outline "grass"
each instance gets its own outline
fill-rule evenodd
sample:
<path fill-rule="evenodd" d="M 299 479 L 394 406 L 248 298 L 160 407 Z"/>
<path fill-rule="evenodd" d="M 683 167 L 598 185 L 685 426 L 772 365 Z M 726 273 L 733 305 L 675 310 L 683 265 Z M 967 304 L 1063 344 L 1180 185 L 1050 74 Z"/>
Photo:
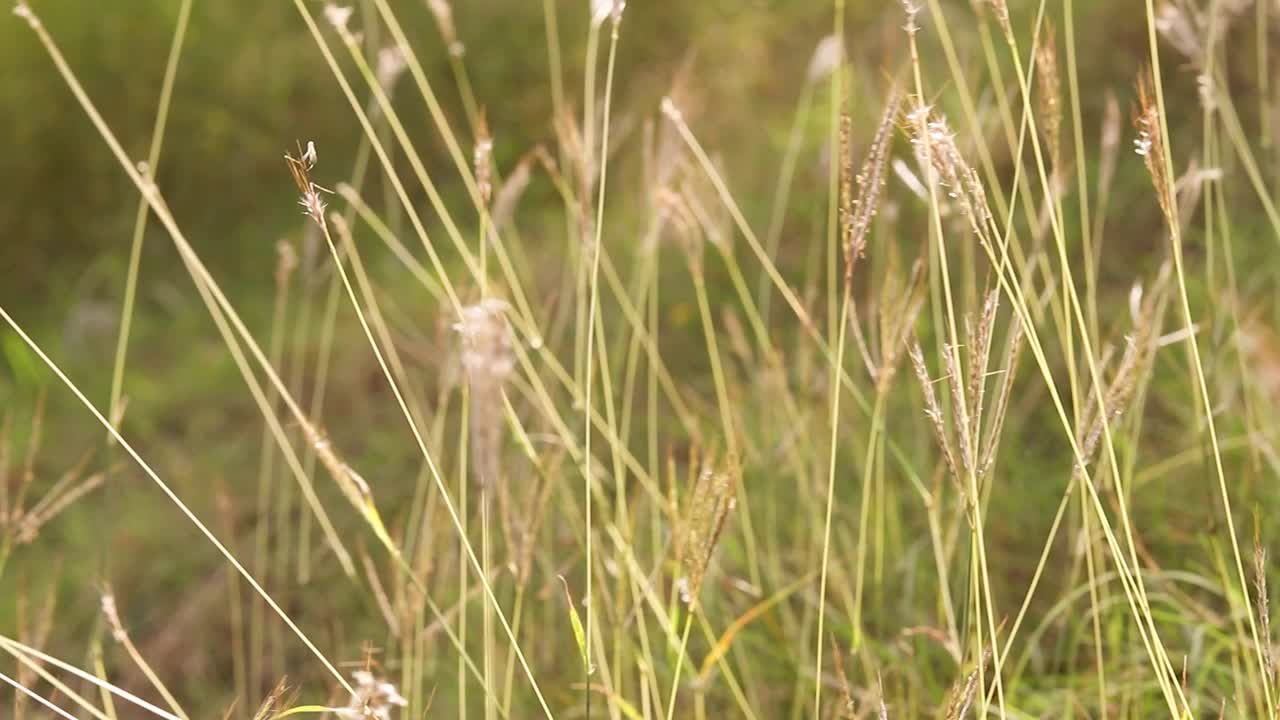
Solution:
<path fill-rule="evenodd" d="M 1268 36 L 1244 2 L 1147 3 L 1121 19 L 1090 3 L 898 3 L 876 14 L 835 0 L 806 42 L 815 56 L 788 81 L 785 108 L 760 107 L 738 125 L 715 92 L 750 75 L 689 56 L 646 98 L 640 57 L 669 18 L 655 9 L 597 2 L 584 20 L 547 0 L 531 15 L 549 77 L 542 115 L 511 118 L 484 75 L 491 38 L 467 33 L 472 8 L 427 0 L 422 18 L 385 0 L 361 0 L 349 9 L 294 0 L 295 29 L 315 50 L 313 69 L 342 94 L 326 111 L 355 119 L 345 141 L 286 144 L 266 187 L 286 198 L 291 178 L 303 212 L 249 285 L 224 279 L 156 168 L 184 140 L 169 131 L 186 44 L 203 17 L 186 1 L 178 8 L 143 168 L 51 30 L 25 2 L 15 10 L 138 198 L 117 292 L 110 369 L 55 339 L 25 304 L 2 301 L 5 406 L 0 433 L 0 641 L 14 717 L 452 717 L 466 718 L 1277 717 L 1280 710 L 1267 574 L 1274 550 L 1276 341 L 1274 330 L 1275 207 Z M 166 337 L 147 288 L 196 297 L 218 336 L 180 312 Z M 183 289 L 143 267 L 153 220 L 182 262 Z M 1124 32 L 1125 72 L 1107 75 L 1090 55 Z M 178 373 L 148 385 L 158 357 L 187 348 Z M 780 138 L 742 159 L 735 132 Z"/>

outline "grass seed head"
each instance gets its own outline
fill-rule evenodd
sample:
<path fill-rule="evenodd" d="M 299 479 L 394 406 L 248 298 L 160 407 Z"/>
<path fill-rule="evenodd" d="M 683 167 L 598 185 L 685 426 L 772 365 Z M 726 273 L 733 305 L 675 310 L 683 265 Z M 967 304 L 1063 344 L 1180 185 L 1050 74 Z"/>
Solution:
<path fill-rule="evenodd" d="M 1006 0 L 988 0 L 999 25 L 1006 38 L 1012 38 L 1012 32 L 1009 12 Z"/>
<path fill-rule="evenodd" d="M 704 468 L 697 478 L 688 507 L 681 546 L 680 558 L 683 574 L 677 581 L 682 600 L 691 607 L 696 605 L 700 589 L 708 566 L 729 514 L 736 505 L 736 473 L 740 472 L 736 459 L 730 458 L 722 469 Z"/>
<path fill-rule="evenodd" d="M 1010 324 L 1007 334 L 1004 368 L 1002 382 L 995 401 L 983 441 L 979 464 L 979 477 L 984 477 L 990 470 L 993 464 L 1006 419 L 1024 339 L 1022 320 L 1015 315 Z"/>
<path fill-rule="evenodd" d="M 814 49 L 806 75 L 807 82 L 816 83 L 831 75 L 844 59 L 844 50 L 842 38 L 834 33 L 823 38 Z"/>
<path fill-rule="evenodd" d="M 864 253 L 872 222 L 879 208 L 881 195 L 887 176 L 886 172 L 893 138 L 894 121 L 897 116 L 901 98 L 895 87 L 890 93 L 865 160 L 856 177 L 852 177 L 851 122 L 846 112 L 841 119 L 841 187 L 843 196 L 842 212 L 844 218 L 845 282 L 850 282 L 855 263 Z M 856 183 L 857 195 L 853 197 L 853 187 Z"/>
<path fill-rule="evenodd" d="M 1036 71 L 1039 83 L 1038 108 L 1051 162 L 1051 168 L 1056 174 L 1060 169 L 1061 147 L 1061 132 L 1063 112 L 1061 105 L 1061 86 L 1054 25 L 1050 21 L 1046 21 L 1041 42 L 1036 51 Z"/>
<path fill-rule="evenodd" d="M 532 178 L 531 171 L 536 158 L 535 153 L 531 152 L 525 154 L 515 168 L 503 181 L 495 197 L 491 213 L 493 223 L 496 228 L 500 228 L 508 224 L 513 220 L 516 208 L 528 187 Z"/>
<path fill-rule="evenodd" d="M 503 385 L 515 368 L 515 360 L 511 334 L 505 316 L 508 304 L 492 297 L 463 309 L 461 321 L 454 326 L 462 338 L 462 362 L 468 381 L 471 406 L 470 416 L 471 440 L 475 471 L 481 487 L 496 482 L 499 474 L 499 453 L 503 423 Z"/>
<path fill-rule="evenodd" d="M 32 29 L 40 27 L 41 23 L 39 19 L 24 0 L 20 0 L 13 8 L 14 15 L 26 21 Z"/>
<path fill-rule="evenodd" d="M 402 50 L 396 46 L 388 46 L 379 51 L 377 59 L 375 75 L 380 88 L 386 93 L 390 93 L 396 82 L 407 67 L 407 61 Z"/>
<path fill-rule="evenodd" d="M 1264 669 L 1269 677 L 1276 678 L 1276 666 L 1271 634 L 1269 611 L 1269 599 L 1266 575 L 1267 561 L 1266 550 L 1259 539 L 1257 528 L 1255 528 L 1254 551 L 1254 568 L 1255 602 L 1259 625 L 1260 642 Z"/>
<path fill-rule="evenodd" d="M 916 157 L 929 180 L 937 184 L 948 200 L 957 204 L 979 240 L 985 244 L 990 244 L 993 236 L 992 229 L 997 225 L 990 209 L 985 189 L 977 173 L 964 158 L 958 148 L 955 135 L 944 117 L 937 115 L 928 105 L 917 105 L 907 116 L 907 123 Z"/>
<path fill-rule="evenodd" d="M 342 6 L 332 3 L 326 3 L 323 9 L 323 14 L 326 20 L 337 32 L 345 37 L 349 36 L 348 24 L 354 12 L 354 8 L 350 6 Z"/>
<path fill-rule="evenodd" d="M 1177 218 L 1173 210 L 1173 181 L 1169 178 L 1165 158 L 1165 150 L 1161 119 L 1155 96 L 1151 72 L 1148 68 L 1139 74 L 1137 81 L 1138 104 L 1134 112 L 1134 123 L 1137 133 L 1134 143 L 1135 152 L 1142 157 L 1152 179 L 1159 204 L 1171 231 L 1176 229 Z"/>
<path fill-rule="evenodd" d="M 453 19 L 452 8 L 447 0 L 427 0 L 427 7 L 435 20 L 442 37 L 445 42 L 450 54 L 454 57 L 462 57 L 465 53 L 465 47 L 459 39 Z"/>
<path fill-rule="evenodd" d="M 407 707 L 408 703 L 407 699 L 400 695 L 395 686 L 391 683 L 377 679 L 370 671 L 359 670 L 352 673 L 352 677 L 355 681 L 355 692 L 350 699 L 347 707 L 334 710 L 335 714 L 344 720 L 390 720 L 393 707 Z"/>
<path fill-rule="evenodd" d="M 918 340 L 914 340 L 910 346 L 909 355 L 923 394 L 925 403 L 925 413 L 929 420 L 949 471 L 953 479 L 959 479 L 960 475 L 946 427 L 944 415 L 925 364 L 922 350 Z"/>
<path fill-rule="evenodd" d="M 308 141 L 305 152 L 299 145 L 297 157 L 286 152 L 284 157 L 300 196 L 298 202 L 304 209 L 304 214 L 308 215 L 321 228 L 325 228 L 325 212 L 327 205 L 324 201 L 321 193 L 332 194 L 332 192 L 318 185 L 312 181 L 310 173 L 317 163 L 317 152 L 313 141 Z"/>

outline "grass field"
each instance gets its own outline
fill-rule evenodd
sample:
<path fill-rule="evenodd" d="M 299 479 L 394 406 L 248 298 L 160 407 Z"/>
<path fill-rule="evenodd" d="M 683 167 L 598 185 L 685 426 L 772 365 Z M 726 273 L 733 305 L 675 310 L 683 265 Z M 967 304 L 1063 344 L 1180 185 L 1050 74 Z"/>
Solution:
<path fill-rule="evenodd" d="M 952 0 L 656 3 L 355 0 L 351 3 L 139 0 L 93 6 L 30 0 L 0 22 L 0 175 L 0 681 L 0 718 L 343 718 L 1280 718 L 1280 687 L 1268 584 L 1279 540 L 1280 308 L 1280 93 L 1274 85 L 1276 8 L 1247 0 Z"/>

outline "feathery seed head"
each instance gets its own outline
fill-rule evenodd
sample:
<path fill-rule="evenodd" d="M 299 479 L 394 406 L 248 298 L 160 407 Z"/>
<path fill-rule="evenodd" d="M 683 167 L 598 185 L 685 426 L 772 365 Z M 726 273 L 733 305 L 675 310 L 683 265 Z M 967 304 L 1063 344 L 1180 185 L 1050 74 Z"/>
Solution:
<path fill-rule="evenodd" d="M 823 38 L 816 47 L 811 58 L 806 77 L 808 83 L 815 83 L 829 76 L 844 60 L 844 47 L 842 38 L 834 33 Z"/>
<path fill-rule="evenodd" d="M 334 709 L 335 715 L 346 720 L 390 720 L 393 707 L 407 707 L 408 703 L 407 699 L 400 695 L 392 683 L 377 680 L 373 674 L 367 671 L 362 670 L 351 673 L 356 682 L 355 691 L 346 708 Z"/>
<path fill-rule="evenodd" d="M 20 0 L 13 8 L 14 15 L 27 21 L 30 26 L 34 29 L 40 26 L 41 22 L 24 0 Z"/>
<path fill-rule="evenodd" d="M 482 487 L 495 483 L 499 475 L 499 452 L 502 435 L 502 391 L 505 380 L 514 371 L 514 355 L 510 331 L 504 315 L 510 306 L 505 302 L 492 297 L 463 309 L 461 321 L 453 327 L 462 335 L 462 361 L 469 383 L 471 407 L 470 420 L 473 464 L 478 482 Z"/>
<path fill-rule="evenodd" d="M 599 27 L 607 20 L 611 19 L 615 24 L 620 22 L 622 13 L 625 8 L 625 0 L 591 0 L 590 6 L 591 16 L 591 23 L 593 27 Z"/>
<path fill-rule="evenodd" d="M 340 33 L 348 33 L 348 23 L 355 9 L 349 6 L 342 6 L 332 3 L 326 3 L 323 9 L 323 15 L 333 28 Z"/>
<path fill-rule="evenodd" d="M 841 188 L 843 196 L 841 209 L 843 218 L 846 283 L 850 280 L 855 260 L 863 255 L 872 222 L 879 208 L 880 196 L 886 180 L 888 161 L 893 139 L 894 120 L 897 116 L 900 102 L 900 96 L 896 87 L 891 91 L 863 165 L 856 177 L 852 177 L 851 123 L 847 113 L 841 116 Z M 853 187 L 856 183 L 857 195 L 853 198 Z"/>
<path fill-rule="evenodd" d="M 920 28 L 915 19 L 921 10 L 920 6 L 912 0 L 900 0 L 906 16 L 906 21 L 902 29 L 911 37 L 914 37 L 918 32 Z"/>
<path fill-rule="evenodd" d="M 126 632 L 124 628 L 118 612 L 118 608 L 113 594 L 108 590 L 102 594 L 101 601 L 101 609 L 110 629 L 113 639 L 119 642 L 124 642 L 127 638 Z"/>
<path fill-rule="evenodd" d="M 978 239 L 987 243 L 992 235 L 992 228 L 997 227 L 989 205 L 985 189 L 977 173 L 968 163 L 958 149 L 955 134 L 942 116 L 934 114 L 930 106 L 918 105 L 907 116 L 908 128 L 915 154 L 928 180 L 944 190 L 946 198 L 957 203 Z"/>
<path fill-rule="evenodd" d="M 1156 11 L 1155 24 L 1156 30 L 1181 54 L 1198 67 L 1203 61 L 1204 51 L 1199 27 L 1202 19 L 1190 15 L 1177 4 L 1170 2 L 1162 2 Z"/>
<path fill-rule="evenodd" d="M 1006 38 L 1012 37 L 1012 33 L 1009 13 L 1006 0 L 988 0 L 991 6 L 995 15 L 999 25 Z"/>
<path fill-rule="evenodd" d="M 510 333 L 504 316 L 510 306 L 504 301 L 494 298 L 487 298 L 477 303 L 462 309 L 462 320 L 453 327 L 461 334 L 463 341 L 462 359 L 464 367 L 473 379 L 481 379 L 486 382 L 500 382 L 505 380 L 515 368 Z"/>
<path fill-rule="evenodd" d="M 291 174 L 300 194 L 299 203 L 304 209 L 304 214 L 309 215 L 318 226 L 325 227 L 324 213 L 327 206 L 320 193 L 332 194 L 332 192 L 312 182 L 310 173 L 317 161 L 317 152 L 313 141 L 308 141 L 306 151 L 300 149 L 297 157 L 286 152 L 285 158 Z"/>
<path fill-rule="evenodd" d="M 379 51 L 377 60 L 376 75 L 377 82 L 384 92 L 389 92 L 407 67 L 407 62 L 403 52 L 398 46 L 388 46 Z"/>
<path fill-rule="evenodd" d="M 460 57 L 465 53 L 465 48 L 458 38 L 451 7 L 447 0 L 427 0 L 428 8 L 434 18 L 451 55 L 455 57 Z"/>

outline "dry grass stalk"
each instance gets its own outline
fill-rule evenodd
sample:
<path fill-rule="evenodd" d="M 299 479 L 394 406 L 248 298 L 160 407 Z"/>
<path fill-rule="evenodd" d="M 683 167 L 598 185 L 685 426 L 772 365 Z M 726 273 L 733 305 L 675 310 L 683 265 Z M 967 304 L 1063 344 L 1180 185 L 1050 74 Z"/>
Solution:
<path fill-rule="evenodd" d="M 18 487 L 11 500 L 8 489 L 9 481 L 7 470 L 9 463 L 7 442 L 0 449 L 0 486 L 4 486 L 3 502 L 0 506 L 0 538 L 21 545 L 30 544 L 36 540 L 41 529 L 77 501 L 104 484 L 106 475 L 103 471 L 84 478 L 84 472 L 91 458 L 91 452 L 86 452 L 74 466 L 63 473 L 44 494 L 29 507 L 25 507 L 28 493 L 35 482 L 34 462 L 41 443 L 40 430 L 43 412 L 42 406 L 38 406 L 36 415 L 33 419 L 33 430 L 23 471 L 19 477 Z M 4 564 L 4 554 L 0 551 L 0 570 Z M 8 437 L 7 417 L 6 427 L 0 437 Z"/>
<path fill-rule="evenodd" d="M 275 687 L 262 702 L 253 716 L 253 720 L 266 720 L 276 717 L 281 712 L 281 708 L 286 708 L 293 705 L 296 689 L 291 691 L 287 684 L 287 678 L 282 678 Z"/>
<path fill-rule="evenodd" d="M 497 299 L 489 298 L 463 309 L 461 321 L 454 326 L 462 338 L 462 363 L 467 376 L 470 398 L 471 445 L 477 482 L 483 489 L 498 481 L 499 474 L 499 457 L 503 418 L 503 385 L 514 369 L 515 363 L 511 334 L 505 318 L 507 303 Z"/>
<path fill-rule="evenodd" d="M 118 612 L 118 607 L 115 601 L 114 594 L 108 589 L 102 594 L 101 601 L 101 610 L 109 628 L 113 638 L 117 642 L 122 643 L 127 642 L 127 635 Z"/>
<path fill-rule="evenodd" d="M 51 580 L 43 603 L 34 619 L 29 618 L 29 595 L 25 586 L 12 591 L 16 596 L 16 618 L 19 637 L 29 647 L 46 647 L 54 627 L 54 617 L 57 606 L 58 579 L 60 575 L 61 561 L 58 561 L 49 573 Z M 20 663 L 16 669 L 16 678 L 20 684 L 30 687 L 37 683 L 37 672 L 25 663 Z M 19 694 L 15 699 L 15 717 L 23 718 L 23 705 L 27 698 Z M 43 663 L 35 662 L 37 667 Z"/>
<path fill-rule="evenodd" d="M 534 555 L 537 548 L 537 539 L 547 515 L 547 509 L 555 483 L 545 480 L 539 484 L 536 494 L 531 493 L 532 503 L 528 506 L 532 510 L 527 513 L 518 513 L 512 522 L 507 523 L 513 528 L 511 534 L 518 539 L 514 545 L 518 549 L 513 552 L 514 572 L 519 587 L 528 584 L 534 565 Z M 547 476 L 552 478 L 564 456 L 559 454 L 554 461 L 548 464 Z M 504 494 L 498 494 L 500 499 L 507 496 Z"/>
<path fill-rule="evenodd" d="M 958 680 L 952 687 L 949 700 L 943 715 L 943 720 L 962 720 L 968 713 L 973 701 L 978 686 L 979 672 L 985 666 L 992 656 L 989 648 L 984 653 L 981 663 L 973 668 L 962 680 Z"/>
<path fill-rule="evenodd" d="M 43 497 L 38 504 L 20 517 L 16 525 L 16 539 L 18 543 L 29 544 L 35 540 L 41 528 L 77 501 L 105 483 L 105 474 L 100 472 L 94 474 L 68 489 L 51 492 Z"/>
<path fill-rule="evenodd" d="M 299 418 L 303 433 L 321 463 L 335 480 L 346 498 L 363 513 L 373 508 L 371 487 L 363 477 L 337 455 L 326 433 L 309 420 Z"/>
<path fill-rule="evenodd" d="M 840 693 L 840 700 L 835 709 L 834 718 L 856 718 L 856 706 L 852 696 L 851 689 L 845 669 L 844 654 L 833 637 L 830 642 L 833 661 Z"/>
<path fill-rule="evenodd" d="M 393 608 L 389 597 L 379 576 L 377 568 L 373 560 L 362 546 L 359 553 L 363 569 L 377 605 L 392 637 L 399 638 L 401 634 L 400 620 Z"/>
<path fill-rule="evenodd" d="M 664 225 L 670 221 L 676 241 L 681 249 L 689 256 L 694 272 L 701 272 L 702 225 L 689 205 L 686 195 L 664 187 L 658 189 L 655 194 L 655 204 Z"/>
<path fill-rule="evenodd" d="M 706 571 L 729 514 L 736 505 L 736 474 L 741 472 L 736 459 L 731 457 L 722 469 L 716 470 L 706 466 L 698 476 L 689 502 L 681 540 L 679 556 L 683 574 L 677 581 L 682 600 L 691 607 L 695 606 Z"/>
<path fill-rule="evenodd" d="M 530 183 L 532 166 L 536 159 L 536 153 L 532 151 L 524 155 L 514 169 L 505 179 L 495 196 L 491 213 L 492 222 L 495 228 L 502 228 L 511 223 L 514 217 L 516 208 L 528 187 Z"/>
<path fill-rule="evenodd" d="M 590 162 L 583 135 L 575 113 L 564 111 L 554 118 L 554 128 L 563 163 L 558 173 L 551 170 L 557 166 L 547 152 L 541 155 L 550 175 L 565 177 L 565 190 L 573 194 L 571 199 L 570 218 L 575 223 L 582 238 L 582 245 L 585 250 L 593 240 L 591 229 L 593 218 L 589 204 L 591 195 L 590 190 L 594 181 L 594 163 Z"/>
<path fill-rule="evenodd" d="M 715 189 L 703 174 L 685 173 L 680 178 L 680 193 L 684 201 L 685 207 L 701 229 L 701 237 L 726 253 L 730 252 L 729 245 L 732 239 L 731 219 L 723 205 L 715 201 Z M 721 158 L 717 157 L 712 160 L 718 168 L 722 166 Z"/>
<path fill-rule="evenodd" d="M 483 205 L 488 208 L 493 194 L 492 177 L 492 160 L 493 140 L 488 127 L 485 113 L 482 109 L 477 120 L 476 137 L 473 155 L 474 169 L 477 186 Z"/>

